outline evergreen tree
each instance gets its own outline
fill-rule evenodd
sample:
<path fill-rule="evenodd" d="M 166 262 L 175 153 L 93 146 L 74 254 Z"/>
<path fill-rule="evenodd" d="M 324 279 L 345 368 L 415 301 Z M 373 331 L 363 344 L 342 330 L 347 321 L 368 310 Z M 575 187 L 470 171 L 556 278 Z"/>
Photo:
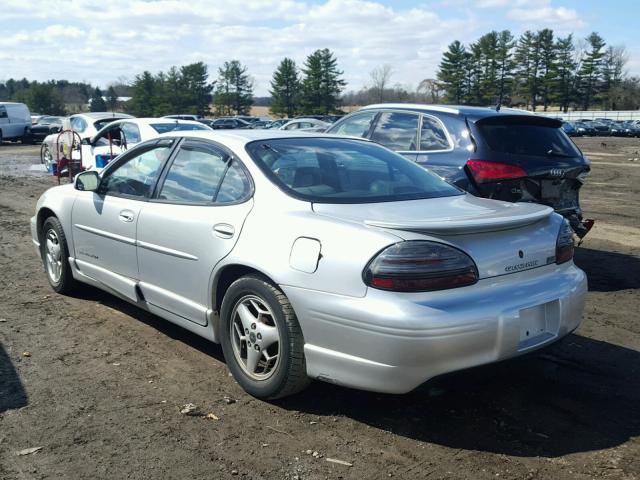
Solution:
<path fill-rule="evenodd" d="M 482 67 L 483 57 L 482 46 L 477 42 L 470 45 L 470 55 L 468 59 L 469 72 L 468 73 L 470 81 L 469 89 L 467 95 L 468 103 L 475 105 L 482 105 L 483 103 L 482 87 L 483 79 L 483 71 Z"/>
<path fill-rule="evenodd" d="M 14 95 L 14 100 L 27 104 L 32 112 L 37 112 L 42 114 L 55 115 L 64 115 L 65 111 L 63 99 L 59 92 L 55 88 L 54 82 L 40 83 L 34 80 L 28 88 L 20 88 Z"/>
<path fill-rule="evenodd" d="M 102 91 L 97 87 L 93 91 L 90 101 L 90 112 L 103 112 L 107 110 L 107 106 L 104 100 L 102 95 Z"/>
<path fill-rule="evenodd" d="M 156 83 L 151 73 L 145 70 L 142 74 L 136 76 L 132 85 L 133 91 L 133 98 L 129 103 L 131 113 L 139 117 L 149 117 L 154 115 L 154 111 L 157 103 L 156 90 Z"/>
<path fill-rule="evenodd" d="M 456 40 L 448 46 L 447 50 L 444 54 L 437 74 L 437 78 L 441 84 L 445 91 L 445 101 L 449 103 L 462 104 L 465 100 L 465 96 L 467 89 L 467 78 L 465 65 L 466 61 L 466 52 L 465 48 L 460 42 Z"/>
<path fill-rule="evenodd" d="M 531 106 L 532 111 L 536 110 L 539 93 L 540 46 L 539 35 L 527 30 L 520 38 L 516 47 L 515 54 L 516 62 L 519 66 L 517 75 L 520 94 L 524 97 L 526 104 Z"/>
<path fill-rule="evenodd" d="M 208 83 L 208 70 L 206 65 L 202 62 L 199 62 L 181 67 L 180 71 L 182 88 L 185 93 L 185 99 L 184 112 L 177 113 L 190 113 L 205 116 L 209 111 L 209 105 L 211 101 L 211 93 L 213 89 L 213 84 Z"/>
<path fill-rule="evenodd" d="M 555 89 L 558 74 L 556 61 L 557 59 L 557 53 L 552 30 L 548 29 L 544 29 L 539 31 L 537 36 L 540 54 L 539 56 L 540 62 L 539 81 L 541 98 L 544 111 L 547 111 Z"/>
<path fill-rule="evenodd" d="M 482 105 L 495 105 L 498 99 L 499 93 L 499 67 L 497 59 L 498 43 L 498 32 L 492 31 L 480 38 L 477 43 L 478 53 L 481 64 L 480 68 L 481 72 L 479 82 L 480 94 L 477 102 Z"/>
<path fill-rule="evenodd" d="M 582 100 L 582 105 L 584 110 L 588 110 L 593 101 L 595 95 L 599 93 L 602 77 L 601 66 L 604 53 L 605 42 L 601 36 L 594 31 L 586 39 L 589 49 L 584 55 L 579 73 L 579 90 Z"/>
<path fill-rule="evenodd" d="M 566 113 L 573 98 L 573 94 L 575 71 L 577 66 L 574 59 L 575 49 L 571 33 L 565 38 L 559 38 L 556 42 L 555 48 L 557 59 L 557 81 L 555 85 L 555 93 L 554 100 L 559 103 L 561 111 Z"/>
<path fill-rule="evenodd" d="M 510 102 L 513 78 L 514 63 L 512 57 L 512 51 L 515 44 L 513 36 L 509 30 L 504 30 L 499 33 L 497 44 L 497 57 L 499 82 L 498 95 L 498 105 L 502 105 L 506 101 Z"/>
<path fill-rule="evenodd" d="M 117 108 L 118 100 L 118 96 L 113 86 L 108 87 L 107 96 L 107 100 L 106 104 L 109 110 L 113 112 Z"/>
<path fill-rule="evenodd" d="M 235 114 L 240 115 L 248 114 L 253 103 L 253 84 L 247 72 L 247 67 L 243 66 L 237 59 L 230 62 L 225 62 L 223 67 L 219 68 L 219 76 L 216 91 L 214 97 L 214 102 L 218 114 L 225 115 Z"/>
<path fill-rule="evenodd" d="M 272 97 L 272 104 L 270 109 L 273 114 L 280 115 L 284 115 L 287 117 L 293 117 L 298 110 L 299 106 L 301 85 L 295 61 L 288 58 L 284 58 L 274 73 L 271 83 L 271 88 L 270 93 Z"/>
<path fill-rule="evenodd" d="M 328 48 L 317 50 L 307 57 L 303 70 L 304 77 L 302 83 L 302 109 L 305 114 L 329 114 L 337 110 L 339 96 L 346 83 L 341 77 L 343 73 L 337 67 L 337 60 Z"/>

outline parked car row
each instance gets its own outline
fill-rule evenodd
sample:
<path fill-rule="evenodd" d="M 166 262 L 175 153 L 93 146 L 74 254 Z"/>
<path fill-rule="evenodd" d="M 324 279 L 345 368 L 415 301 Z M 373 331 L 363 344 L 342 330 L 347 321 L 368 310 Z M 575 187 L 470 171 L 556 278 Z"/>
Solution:
<path fill-rule="evenodd" d="M 597 119 L 595 120 L 567 121 L 562 123 L 563 130 L 570 136 L 608 136 L 631 137 L 640 137 L 640 120 L 615 121 L 606 119 Z"/>

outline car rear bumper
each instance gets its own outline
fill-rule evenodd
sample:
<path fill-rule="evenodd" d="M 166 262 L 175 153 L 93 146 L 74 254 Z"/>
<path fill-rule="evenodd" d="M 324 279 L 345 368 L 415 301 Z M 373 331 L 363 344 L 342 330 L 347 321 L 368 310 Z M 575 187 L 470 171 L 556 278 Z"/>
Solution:
<path fill-rule="evenodd" d="M 526 353 L 554 342 L 577 328 L 583 312 L 587 283 L 585 273 L 571 263 L 563 266 L 552 265 L 514 274 L 482 280 L 473 286 L 438 292 L 402 294 L 369 289 L 364 298 L 347 297 L 282 285 L 297 314 L 305 339 L 306 372 L 311 377 L 354 388 L 391 393 L 407 393 L 432 377 L 445 373 L 497 361 Z"/>

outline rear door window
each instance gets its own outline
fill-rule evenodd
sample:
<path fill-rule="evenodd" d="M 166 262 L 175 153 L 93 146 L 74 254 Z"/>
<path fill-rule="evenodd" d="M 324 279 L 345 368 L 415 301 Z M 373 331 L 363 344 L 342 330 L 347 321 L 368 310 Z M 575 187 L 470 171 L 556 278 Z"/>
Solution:
<path fill-rule="evenodd" d="M 523 155 L 559 157 L 574 157 L 580 155 L 579 151 L 561 128 L 531 124 L 506 122 L 502 123 L 492 122 L 488 123 L 478 122 L 478 127 L 484 140 L 493 151 L 510 154 Z"/>
<path fill-rule="evenodd" d="M 393 112 L 385 112 L 380 115 L 371 138 L 375 142 L 397 151 L 413 151 L 417 150 L 417 138 L 418 122 L 419 118 L 417 114 Z"/>
<path fill-rule="evenodd" d="M 184 142 L 170 167 L 159 194 L 159 199 L 174 202 L 201 203 L 210 203 L 214 202 L 222 179 L 227 169 L 228 156 L 223 152 L 213 146 L 197 142 Z"/>
<path fill-rule="evenodd" d="M 442 125 L 438 120 L 428 116 L 422 116 L 422 123 L 420 139 L 420 151 L 436 151 L 447 150 L 451 148 L 450 143 Z"/>

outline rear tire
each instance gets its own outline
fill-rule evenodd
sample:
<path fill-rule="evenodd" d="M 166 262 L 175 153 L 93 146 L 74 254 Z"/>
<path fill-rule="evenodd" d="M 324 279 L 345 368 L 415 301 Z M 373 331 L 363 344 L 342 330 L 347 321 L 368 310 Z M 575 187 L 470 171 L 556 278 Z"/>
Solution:
<path fill-rule="evenodd" d="M 29 130 L 25 128 L 23 135 L 21 138 L 21 143 L 24 144 L 33 144 L 33 138 L 31 133 L 30 130 Z"/>
<path fill-rule="evenodd" d="M 234 378 L 246 392 L 255 397 L 263 399 L 277 399 L 299 392 L 307 386 L 311 381 L 307 375 L 304 354 L 304 338 L 296 316 L 290 303 L 282 291 L 260 275 L 247 275 L 235 281 L 228 289 L 223 300 L 220 315 L 220 339 L 226 362 Z"/>
<path fill-rule="evenodd" d="M 78 286 L 78 282 L 74 279 L 69 262 L 69 254 L 65 235 L 60 221 L 56 217 L 52 216 L 45 220 L 42 227 L 41 244 L 41 254 L 48 280 L 53 290 L 58 293 L 67 295 L 77 290 Z"/>

